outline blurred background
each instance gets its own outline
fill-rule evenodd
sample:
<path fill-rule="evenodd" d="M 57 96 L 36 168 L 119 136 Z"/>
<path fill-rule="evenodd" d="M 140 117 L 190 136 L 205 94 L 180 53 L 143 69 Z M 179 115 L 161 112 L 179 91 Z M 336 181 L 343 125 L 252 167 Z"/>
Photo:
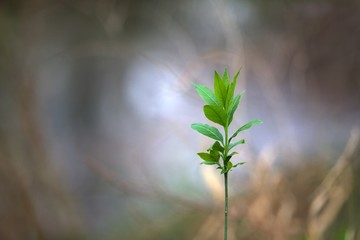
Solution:
<path fill-rule="evenodd" d="M 360 106 L 360 5 L 358 1 L 174 0 L 87 0 L 72 1 L 68 0 L 0 1 L 0 239 L 175 239 L 223 239 L 223 179 L 213 166 L 201 166 L 196 153 L 207 149 L 211 141 L 193 131 L 189 126 L 195 122 L 208 123 L 202 112 L 203 103 L 192 86 L 192 81 L 212 87 L 214 70 L 222 73 L 226 67 L 232 77 L 241 67 L 238 91 L 247 90 L 235 117 L 232 130 L 253 119 L 260 119 L 264 122 L 241 135 L 248 143 L 237 148 L 239 154 L 235 162 L 244 161 L 248 163 L 230 173 L 230 220 L 229 239 L 348 239 L 360 239 L 360 153 L 359 148 Z"/>

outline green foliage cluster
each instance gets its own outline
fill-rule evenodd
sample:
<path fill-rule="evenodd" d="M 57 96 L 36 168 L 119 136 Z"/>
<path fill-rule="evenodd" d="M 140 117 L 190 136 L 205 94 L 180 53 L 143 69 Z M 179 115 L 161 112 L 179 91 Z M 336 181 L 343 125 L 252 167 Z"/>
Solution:
<path fill-rule="evenodd" d="M 242 126 L 229 137 L 228 133 L 229 125 L 231 124 L 235 112 L 238 107 L 244 91 L 234 97 L 237 81 L 240 71 L 237 72 L 232 81 L 231 81 L 226 68 L 222 76 L 222 78 L 215 70 L 214 79 L 214 91 L 207 87 L 194 83 L 194 86 L 197 92 L 206 104 L 203 108 L 204 113 L 207 119 L 222 126 L 223 127 L 225 136 L 216 128 L 207 124 L 195 123 L 191 125 L 191 128 L 206 136 L 216 140 L 207 150 L 207 152 L 202 152 L 198 153 L 199 157 L 204 160 L 201 164 L 212 165 L 217 165 L 217 168 L 221 170 L 221 174 L 228 173 L 231 169 L 236 167 L 245 163 L 246 162 L 241 162 L 233 164 L 231 160 L 232 158 L 237 152 L 230 152 L 234 147 L 240 144 L 244 144 L 246 140 L 242 139 L 237 141 L 233 141 L 241 131 L 247 130 L 254 125 L 263 123 L 259 120 L 254 120 Z"/>

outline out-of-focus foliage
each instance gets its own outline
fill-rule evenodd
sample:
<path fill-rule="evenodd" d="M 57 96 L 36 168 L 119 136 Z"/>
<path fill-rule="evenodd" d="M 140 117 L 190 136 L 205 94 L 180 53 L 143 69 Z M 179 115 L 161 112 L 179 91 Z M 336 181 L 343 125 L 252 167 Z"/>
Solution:
<path fill-rule="evenodd" d="M 249 163 L 231 176 L 230 239 L 359 239 L 359 150 L 360 86 L 360 7 L 358 1 L 223 1 L 219 0 L 171 1 L 127 1 L 105 0 L 78 1 L 20 0 L 0 2 L 0 239 L 220 239 L 222 235 L 222 182 L 211 169 L 198 165 L 199 161 L 194 153 L 200 148 L 206 149 L 209 144 L 188 128 L 194 120 L 206 121 L 198 111 L 201 102 L 190 82 L 209 85 L 214 70 L 228 69 L 233 73 L 242 66 L 242 73 L 238 79 L 239 89 L 247 89 L 245 101 L 233 120 L 235 126 L 255 117 L 266 122 L 246 137 L 248 145 L 239 152 L 237 160 Z"/>

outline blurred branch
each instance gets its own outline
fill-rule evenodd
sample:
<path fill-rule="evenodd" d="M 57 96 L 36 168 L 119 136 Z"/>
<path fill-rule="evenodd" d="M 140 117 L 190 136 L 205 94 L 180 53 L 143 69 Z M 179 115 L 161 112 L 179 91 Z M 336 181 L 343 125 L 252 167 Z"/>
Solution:
<path fill-rule="evenodd" d="M 14 162 L 16 161 L 12 155 L 11 151 L 7 145 L 9 144 L 4 138 L 2 131 L 0 130 L 0 201 L 1 203 L 0 208 L 1 212 L 0 225 L 0 239 L 14 240 L 21 239 L 26 239 L 30 236 L 33 236 L 40 240 L 45 239 L 44 236 L 43 230 L 36 215 L 35 208 L 29 190 L 26 186 L 24 178 Z"/>
<path fill-rule="evenodd" d="M 322 239 L 325 231 L 334 220 L 343 205 L 348 198 L 353 187 L 353 174 L 351 165 L 355 151 L 359 143 L 359 138 L 360 136 L 358 127 L 351 130 L 350 137 L 343 152 L 337 161 L 335 165 L 330 171 L 319 187 L 315 192 L 315 196 L 310 207 L 308 228 L 310 239 L 315 240 Z"/>

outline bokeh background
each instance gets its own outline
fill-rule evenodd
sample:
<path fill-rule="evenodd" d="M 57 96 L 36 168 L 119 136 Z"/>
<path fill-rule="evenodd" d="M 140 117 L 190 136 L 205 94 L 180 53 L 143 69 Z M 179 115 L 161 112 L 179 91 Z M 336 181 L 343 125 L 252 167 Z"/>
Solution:
<path fill-rule="evenodd" d="M 253 118 L 265 121 L 241 135 L 248 143 L 238 148 L 237 161 L 248 162 L 230 173 L 230 222 L 229 239 L 343 239 L 350 240 L 360 239 L 359 143 L 360 107 L 360 5 L 358 1 L 174 0 L 81 0 L 77 1 L 65 0 L 0 1 L 0 239 L 165 239 L 221 239 L 223 232 L 223 180 L 214 168 L 201 165 L 196 153 L 206 149 L 211 141 L 193 131 L 189 125 L 194 122 L 207 122 L 202 112 L 202 103 L 191 82 L 212 86 L 214 70 L 221 72 L 227 67 L 232 77 L 241 67 L 238 90 L 247 90 L 235 117 L 233 130 Z"/>

